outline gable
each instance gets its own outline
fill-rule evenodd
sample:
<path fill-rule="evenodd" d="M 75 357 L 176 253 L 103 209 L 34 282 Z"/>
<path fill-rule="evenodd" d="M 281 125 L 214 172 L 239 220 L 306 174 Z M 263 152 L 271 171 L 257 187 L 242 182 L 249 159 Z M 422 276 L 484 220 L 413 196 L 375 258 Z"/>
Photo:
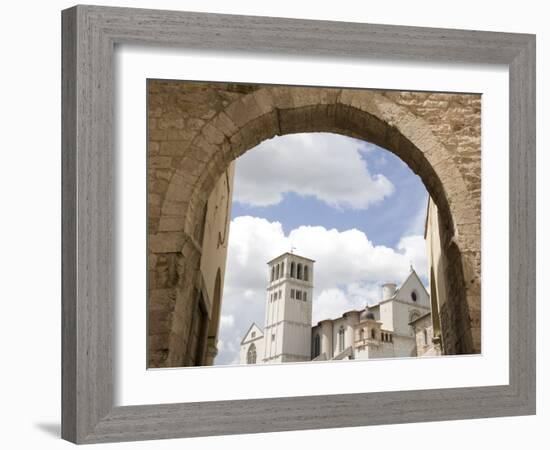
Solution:
<path fill-rule="evenodd" d="M 254 323 L 252 323 L 244 337 L 241 342 L 241 345 L 245 344 L 263 337 L 263 330 L 258 326 Z"/>
<path fill-rule="evenodd" d="M 395 297 L 402 301 L 413 304 L 426 307 L 430 307 L 429 295 L 426 289 L 418 276 L 414 270 L 413 270 L 407 278 L 399 288 Z M 412 296 L 413 291 L 416 295 L 416 301 L 413 301 Z"/>

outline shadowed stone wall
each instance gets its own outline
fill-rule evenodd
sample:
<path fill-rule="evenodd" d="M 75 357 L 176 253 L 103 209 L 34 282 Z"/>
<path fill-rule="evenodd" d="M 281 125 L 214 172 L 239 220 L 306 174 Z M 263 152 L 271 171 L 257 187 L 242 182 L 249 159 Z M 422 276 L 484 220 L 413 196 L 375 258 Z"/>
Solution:
<path fill-rule="evenodd" d="M 150 80 L 147 87 L 148 115 L 148 284 L 149 316 L 148 339 L 149 367 L 178 366 L 189 362 L 184 355 L 188 344 L 185 330 L 193 313 L 194 299 L 203 291 L 214 288 L 204 285 L 200 272 L 207 202 L 216 185 L 236 158 L 264 140 L 274 136 L 300 132 L 333 132 L 369 141 L 395 153 L 421 178 L 439 211 L 442 247 L 447 262 L 446 276 L 449 280 L 449 304 L 455 313 L 442 318 L 441 328 L 449 335 L 444 347 L 447 353 L 480 352 L 480 187 L 481 183 L 480 126 L 481 99 L 479 95 L 376 91 L 372 90 L 254 85 Z M 208 320 L 213 320 L 211 311 Z"/>

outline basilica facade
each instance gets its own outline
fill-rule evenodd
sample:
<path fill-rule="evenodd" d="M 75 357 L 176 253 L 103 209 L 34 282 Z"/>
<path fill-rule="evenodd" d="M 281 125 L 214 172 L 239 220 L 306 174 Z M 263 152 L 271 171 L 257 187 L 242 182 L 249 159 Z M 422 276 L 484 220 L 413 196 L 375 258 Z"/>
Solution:
<path fill-rule="evenodd" d="M 241 341 L 240 364 L 251 364 L 403 357 L 441 354 L 439 348 L 433 344 L 433 328 L 431 318 L 430 297 L 413 267 L 406 278 L 398 287 L 395 283 L 386 283 L 382 285 L 380 300 L 375 304 L 367 305 L 361 310 L 345 311 L 340 317 L 323 319 L 316 324 L 312 324 L 312 309 L 314 278 L 314 260 L 287 252 L 268 262 L 268 279 L 264 328 L 252 323 Z"/>

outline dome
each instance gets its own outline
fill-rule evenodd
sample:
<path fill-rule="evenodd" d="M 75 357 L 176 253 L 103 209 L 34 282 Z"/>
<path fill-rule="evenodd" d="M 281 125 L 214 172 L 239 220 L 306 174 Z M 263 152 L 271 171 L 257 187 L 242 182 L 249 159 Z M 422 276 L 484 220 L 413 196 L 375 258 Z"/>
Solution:
<path fill-rule="evenodd" d="M 360 318 L 360 320 L 374 320 L 375 318 L 374 314 L 371 312 L 367 310 L 365 310 L 361 313 Z"/>

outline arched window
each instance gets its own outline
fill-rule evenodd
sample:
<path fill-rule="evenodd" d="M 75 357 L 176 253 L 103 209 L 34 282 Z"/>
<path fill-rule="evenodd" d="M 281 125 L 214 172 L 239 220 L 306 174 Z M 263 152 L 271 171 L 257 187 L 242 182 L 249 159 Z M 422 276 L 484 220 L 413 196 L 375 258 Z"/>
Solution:
<path fill-rule="evenodd" d="M 362 342 L 364 339 L 364 330 L 362 327 L 360 330 L 359 337 Z"/>
<path fill-rule="evenodd" d="M 275 276 L 277 280 L 278 279 L 280 278 L 280 267 L 278 263 L 276 266 Z"/>
<path fill-rule="evenodd" d="M 273 282 L 275 278 L 275 266 L 272 266 L 271 275 L 271 281 Z"/>
<path fill-rule="evenodd" d="M 290 276 L 291 278 L 295 278 L 296 277 L 295 270 L 295 263 L 293 262 L 291 262 Z"/>
<path fill-rule="evenodd" d="M 307 265 L 304 265 L 304 279 L 305 281 L 309 281 L 309 270 Z"/>
<path fill-rule="evenodd" d="M 425 329 L 424 327 L 423 332 L 424 345 L 428 345 L 428 335 L 426 327 Z"/>
<path fill-rule="evenodd" d="M 376 334 L 375 329 L 372 329 L 371 332 L 371 337 L 372 339 L 376 339 Z"/>
<path fill-rule="evenodd" d="M 284 277 L 284 262 L 281 262 L 280 277 Z"/>
<path fill-rule="evenodd" d="M 298 279 L 302 279 L 302 264 L 298 263 L 297 268 L 297 277 Z"/>
<path fill-rule="evenodd" d="M 254 343 L 252 343 L 249 347 L 247 354 L 247 364 L 256 364 L 256 358 L 257 356 L 256 351 L 256 347 Z"/>
<path fill-rule="evenodd" d="M 320 355 L 320 337 L 317 333 L 314 338 L 313 352 L 313 356 L 314 358 Z"/>
<path fill-rule="evenodd" d="M 345 330 L 343 326 L 341 326 L 338 333 L 339 352 L 343 352 L 345 348 Z"/>

